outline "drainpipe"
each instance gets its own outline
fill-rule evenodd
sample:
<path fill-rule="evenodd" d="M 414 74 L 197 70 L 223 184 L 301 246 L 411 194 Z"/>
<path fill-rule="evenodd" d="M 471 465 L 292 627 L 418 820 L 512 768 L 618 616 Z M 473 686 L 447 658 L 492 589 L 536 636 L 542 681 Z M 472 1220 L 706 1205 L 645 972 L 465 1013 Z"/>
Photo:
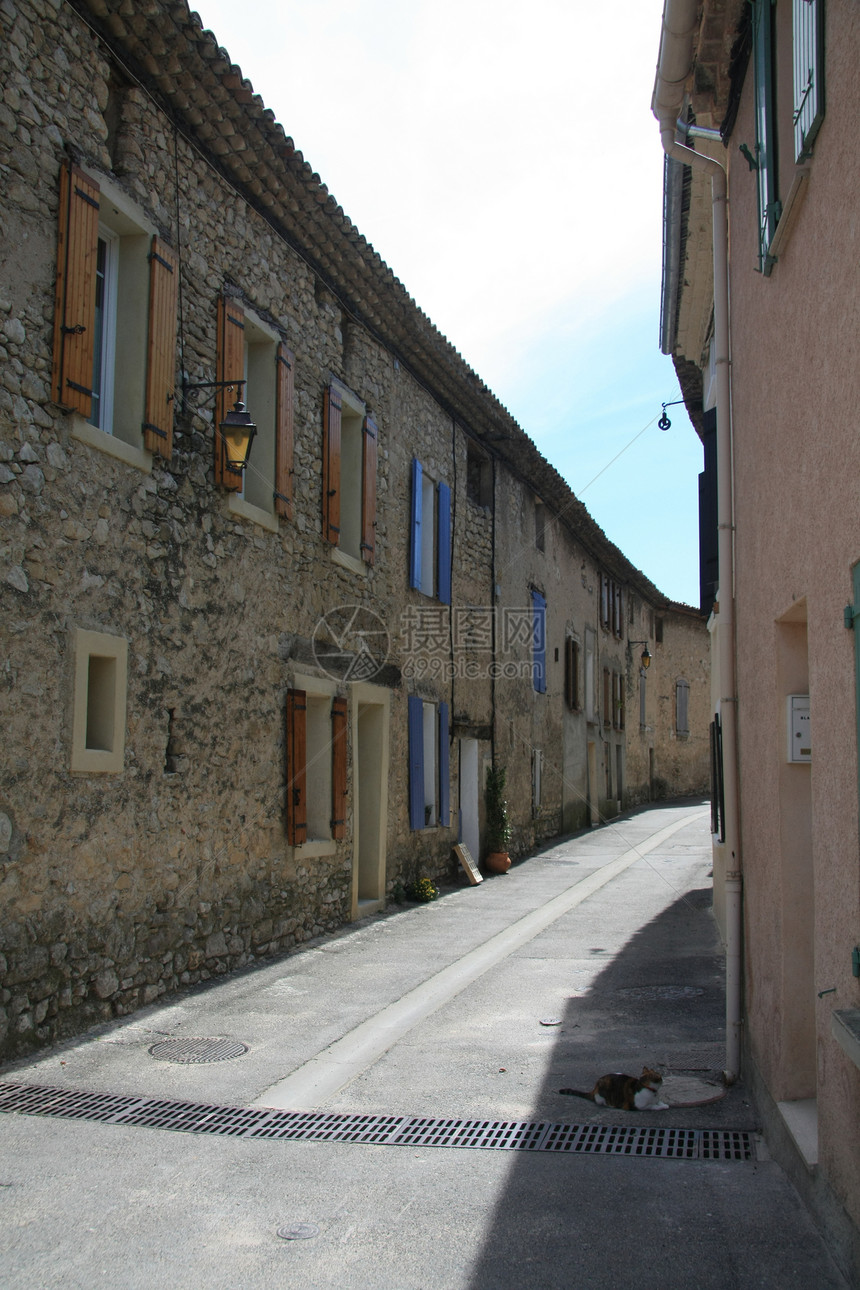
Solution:
<path fill-rule="evenodd" d="M 712 188 L 714 299 L 714 335 L 716 366 L 718 489 L 719 613 L 717 631 L 724 761 L 726 874 L 725 879 L 726 917 L 726 1083 L 734 1083 L 740 1071 L 742 972 L 742 879 L 739 825 L 736 670 L 734 592 L 733 490 L 729 332 L 727 182 L 725 169 L 716 161 L 676 141 L 677 122 L 685 103 L 685 86 L 692 67 L 694 38 L 697 28 L 698 0 L 665 0 L 659 60 L 651 109 L 658 121 L 665 154 L 710 176 Z"/>

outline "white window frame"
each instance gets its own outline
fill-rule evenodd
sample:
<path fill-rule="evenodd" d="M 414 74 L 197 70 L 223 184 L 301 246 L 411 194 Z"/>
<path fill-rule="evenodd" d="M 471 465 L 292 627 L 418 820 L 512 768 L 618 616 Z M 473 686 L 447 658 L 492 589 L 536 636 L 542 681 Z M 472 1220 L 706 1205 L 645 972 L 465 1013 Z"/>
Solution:
<path fill-rule="evenodd" d="M 98 390 L 93 380 L 93 404 L 98 416 L 91 416 L 88 423 L 108 434 L 113 434 L 114 395 L 116 358 L 117 302 L 119 267 L 119 235 L 100 222 L 98 232 L 98 244 L 105 247 L 102 297 L 100 346 L 98 356 L 100 378 Z M 94 353 L 94 379 L 96 358 Z"/>

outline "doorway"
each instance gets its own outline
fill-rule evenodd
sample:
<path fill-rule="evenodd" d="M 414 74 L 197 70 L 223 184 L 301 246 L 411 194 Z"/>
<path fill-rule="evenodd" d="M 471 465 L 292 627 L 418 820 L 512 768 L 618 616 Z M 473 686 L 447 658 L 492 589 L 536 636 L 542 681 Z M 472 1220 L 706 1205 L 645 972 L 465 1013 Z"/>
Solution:
<path fill-rule="evenodd" d="M 476 864 L 480 862 L 479 785 L 479 758 L 478 741 L 473 738 L 462 738 L 460 742 L 459 792 L 461 840 L 468 849 Z"/>
<path fill-rule="evenodd" d="M 381 910 L 385 903 L 389 740 L 389 693 L 382 688 L 363 683 L 352 686 L 353 772 L 353 852 L 352 918 L 356 918 Z"/>

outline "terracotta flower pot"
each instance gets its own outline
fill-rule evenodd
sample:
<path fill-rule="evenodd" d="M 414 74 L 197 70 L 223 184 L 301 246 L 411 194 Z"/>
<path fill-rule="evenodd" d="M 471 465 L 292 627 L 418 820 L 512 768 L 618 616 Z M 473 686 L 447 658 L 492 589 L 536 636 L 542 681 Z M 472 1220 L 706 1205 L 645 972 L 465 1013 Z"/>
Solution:
<path fill-rule="evenodd" d="M 485 867 L 491 872 L 499 874 L 503 874 L 508 872 L 511 866 L 511 860 L 508 852 L 492 852 L 487 855 L 485 862 Z"/>

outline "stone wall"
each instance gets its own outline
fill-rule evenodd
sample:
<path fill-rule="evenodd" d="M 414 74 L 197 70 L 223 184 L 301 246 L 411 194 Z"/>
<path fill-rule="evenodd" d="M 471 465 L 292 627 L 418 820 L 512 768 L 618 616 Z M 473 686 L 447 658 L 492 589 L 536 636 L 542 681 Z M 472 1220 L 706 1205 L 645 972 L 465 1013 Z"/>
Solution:
<path fill-rule="evenodd" d="M 477 741 L 480 773 L 493 757 L 506 765 L 516 856 L 565 827 L 581 827 L 596 792 L 584 747 L 601 732 L 564 704 L 564 636 L 595 622 L 600 559 L 578 543 L 569 520 L 547 515 L 543 550 L 537 549 L 533 486 L 484 447 L 484 496 L 475 496 L 474 437 L 462 419 L 347 307 L 334 284 L 312 269 L 299 219 L 289 241 L 216 165 L 211 123 L 197 141 L 176 129 L 144 86 L 133 84 L 70 6 L 28 0 L 0 7 L 3 24 L 0 145 L 9 176 L 0 213 L 2 242 L 20 249 L 0 277 L 0 583 L 5 735 L 0 776 L 0 1052 L 13 1053 L 134 1009 L 164 993 L 276 954 L 382 904 L 395 886 L 419 875 L 449 881 L 458 829 L 459 740 Z M 51 376 L 60 169 L 68 157 L 100 185 L 100 215 L 124 247 L 156 233 L 178 255 L 179 293 L 173 452 L 167 461 L 146 451 L 137 432 L 110 435 L 52 400 Z M 294 786 L 286 725 L 287 692 L 306 689 L 317 706 L 356 693 L 353 677 L 329 672 L 313 649 L 323 620 L 356 607 L 387 630 L 387 650 L 361 691 L 361 704 L 386 712 L 380 764 L 386 802 L 377 879 L 359 840 L 354 786 L 367 781 L 355 706 L 347 720 L 344 836 L 323 827 L 303 845 L 290 845 L 285 812 Z M 242 306 L 247 331 L 264 349 L 282 340 L 295 354 L 293 502 L 289 519 L 225 491 L 215 480 L 215 400 L 211 388 L 192 388 L 216 379 L 218 297 Z M 333 382 L 377 424 L 375 559 L 369 564 L 332 546 L 323 535 L 324 394 Z M 84 632 L 127 649 L 120 764 L 110 771 L 72 769 L 76 734 L 100 670 L 77 655 Z M 409 586 L 413 459 L 451 491 L 452 606 Z M 450 823 L 411 828 L 408 696 L 448 709 Z M 535 692 L 529 618 L 533 586 L 547 595 L 546 693 Z M 274 464 L 261 430 L 249 465 L 249 495 L 265 497 Z M 117 364 L 117 412 L 141 394 Z M 540 802 L 534 799 L 534 750 L 543 753 Z M 527 616 L 507 641 L 504 614 Z M 470 613 L 493 630 L 461 633 Z M 620 672 L 624 642 L 605 644 Z M 644 580 L 615 552 L 619 575 Z M 624 755 L 624 733 L 613 729 L 609 742 Z M 250 411 L 261 387 L 249 378 Z M 682 754 L 671 772 L 685 784 Z M 415 644 L 415 623 L 432 641 Z"/>

